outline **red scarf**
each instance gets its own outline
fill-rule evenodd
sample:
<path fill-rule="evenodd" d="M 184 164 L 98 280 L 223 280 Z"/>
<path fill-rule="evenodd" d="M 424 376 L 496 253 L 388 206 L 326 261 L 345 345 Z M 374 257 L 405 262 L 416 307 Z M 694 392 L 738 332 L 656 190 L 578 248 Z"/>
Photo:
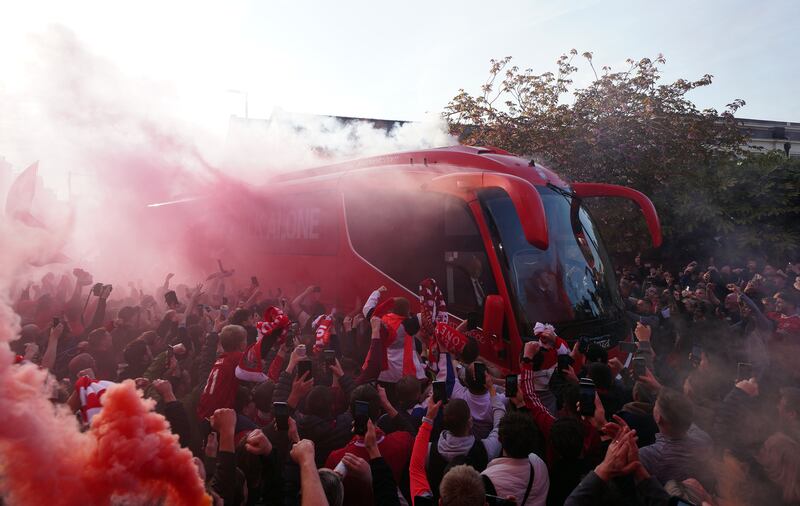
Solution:
<path fill-rule="evenodd" d="M 261 356 L 262 340 L 269 337 L 274 333 L 279 333 L 277 340 L 278 345 L 282 344 L 285 339 L 290 321 L 287 315 L 280 309 L 273 306 L 266 309 L 264 315 L 264 321 L 258 322 L 256 325 L 260 335 L 256 343 L 248 347 L 244 353 L 239 363 L 239 367 L 248 374 L 252 381 L 257 382 L 266 381 L 267 377 L 264 373 L 264 365 L 262 361 L 263 357 Z"/>
<path fill-rule="evenodd" d="M 285 338 L 286 330 L 291 322 L 288 317 L 280 308 L 273 306 L 266 308 L 263 316 L 265 321 L 258 322 L 256 326 L 261 335 L 265 336 L 270 334 L 277 329 L 281 329 L 281 335 L 278 340 L 278 343 L 282 343 Z"/>
<path fill-rule="evenodd" d="M 315 336 L 316 340 L 312 350 L 317 353 L 327 348 L 333 326 L 333 316 L 332 315 L 323 315 L 317 318 L 313 325 L 316 327 Z"/>
<path fill-rule="evenodd" d="M 439 348 L 439 350 L 453 354 L 460 354 L 462 351 L 468 340 L 468 336 L 449 325 L 442 323 L 437 323 L 435 331 L 436 342 Z"/>
<path fill-rule="evenodd" d="M 429 341 L 436 331 L 436 324 L 441 323 L 448 324 L 449 316 L 443 295 L 436 282 L 433 278 L 426 278 L 420 282 L 418 292 L 419 300 L 421 304 L 421 334 L 423 338 Z"/>

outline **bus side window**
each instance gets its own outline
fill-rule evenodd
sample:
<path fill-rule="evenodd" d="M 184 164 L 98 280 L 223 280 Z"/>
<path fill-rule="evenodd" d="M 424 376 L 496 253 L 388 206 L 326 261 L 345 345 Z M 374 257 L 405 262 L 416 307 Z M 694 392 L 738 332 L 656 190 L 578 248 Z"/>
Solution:
<path fill-rule="evenodd" d="M 497 293 L 488 263 L 479 231 L 469 208 L 464 201 L 455 197 L 427 192 L 371 191 L 345 194 L 348 230 L 354 249 L 369 262 L 416 294 L 420 281 L 428 277 L 434 278 L 445 295 L 449 311 L 459 317 L 464 318 L 468 312 L 481 310 L 485 295 Z"/>

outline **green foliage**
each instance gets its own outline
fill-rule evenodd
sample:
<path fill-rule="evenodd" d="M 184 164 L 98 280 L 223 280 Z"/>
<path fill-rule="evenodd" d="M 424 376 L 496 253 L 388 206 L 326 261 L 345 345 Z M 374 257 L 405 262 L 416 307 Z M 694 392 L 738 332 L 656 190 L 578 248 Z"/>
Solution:
<path fill-rule="evenodd" d="M 590 52 L 582 55 L 596 78 L 584 88 L 574 88 L 572 79 L 577 71 L 574 61 L 578 53 L 574 50 L 558 59 L 556 72 L 537 73 L 511 65 L 511 57 L 491 61 L 490 76 L 477 96 L 462 90 L 449 103 L 444 113 L 452 131 L 468 144 L 496 146 L 543 162 L 573 181 L 605 182 L 633 187 L 650 196 L 659 211 L 666 239 L 662 255 L 676 257 L 713 254 L 732 249 L 774 255 L 797 253 L 798 235 L 798 191 L 800 180 L 796 163 L 775 154 L 753 154 L 742 151 L 745 139 L 733 116 L 745 102 L 733 100 L 722 113 L 712 109 L 699 110 L 685 94 L 712 83 L 710 74 L 693 81 L 682 79 L 669 83 L 662 82 L 659 66 L 665 64 L 665 58 L 627 60 L 628 68 L 617 73 L 604 66 L 598 76 Z M 611 247 L 619 252 L 644 250 L 647 238 L 641 218 L 628 207 L 615 202 L 590 202 Z"/>

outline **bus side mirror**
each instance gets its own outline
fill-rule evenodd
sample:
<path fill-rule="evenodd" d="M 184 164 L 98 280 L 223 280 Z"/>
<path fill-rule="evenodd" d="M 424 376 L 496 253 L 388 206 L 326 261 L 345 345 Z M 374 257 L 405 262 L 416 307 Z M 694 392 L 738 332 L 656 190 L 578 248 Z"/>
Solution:
<path fill-rule="evenodd" d="M 623 198 L 634 201 L 638 205 L 642 212 L 646 221 L 652 240 L 653 247 L 657 248 L 661 246 L 662 242 L 662 235 L 659 218 L 656 210 L 651 200 L 644 194 L 636 190 L 622 186 L 599 183 L 575 183 L 571 185 L 577 196 L 582 199 L 592 197 L 612 197 Z"/>
<path fill-rule="evenodd" d="M 503 298 L 499 295 L 487 295 L 484 304 L 483 332 L 487 335 L 495 335 L 499 337 L 502 335 L 504 316 L 504 307 Z"/>
<path fill-rule="evenodd" d="M 540 194 L 532 184 L 521 178 L 503 173 L 477 171 L 446 174 L 436 177 L 423 186 L 424 190 L 448 193 L 470 201 L 477 200 L 477 190 L 488 188 L 500 188 L 508 194 L 517 212 L 526 240 L 532 245 L 542 250 L 547 250 L 549 243 L 547 223 L 544 207 Z"/>

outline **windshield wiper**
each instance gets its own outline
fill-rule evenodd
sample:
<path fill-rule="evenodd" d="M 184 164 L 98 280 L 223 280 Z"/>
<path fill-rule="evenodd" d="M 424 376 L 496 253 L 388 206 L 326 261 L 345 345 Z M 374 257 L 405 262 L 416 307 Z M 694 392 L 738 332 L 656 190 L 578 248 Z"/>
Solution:
<path fill-rule="evenodd" d="M 545 185 L 549 188 L 565 197 L 568 197 L 572 199 L 578 199 L 577 194 L 568 190 L 564 189 L 549 182 Z"/>

